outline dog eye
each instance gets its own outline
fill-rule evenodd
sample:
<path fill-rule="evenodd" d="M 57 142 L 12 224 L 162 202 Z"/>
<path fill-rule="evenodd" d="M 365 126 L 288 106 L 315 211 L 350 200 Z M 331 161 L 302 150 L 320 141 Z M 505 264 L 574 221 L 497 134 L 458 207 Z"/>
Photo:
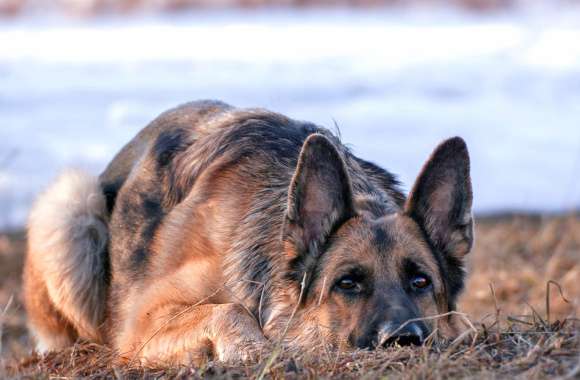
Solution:
<path fill-rule="evenodd" d="M 355 290 L 358 286 L 358 282 L 354 279 L 351 277 L 345 277 L 341 279 L 340 279 L 337 284 L 338 288 L 339 288 L 343 290 Z"/>
<path fill-rule="evenodd" d="M 421 290 L 426 288 L 430 286 L 431 282 L 429 278 L 423 275 L 417 275 L 412 278 L 411 283 L 411 284 L 413 288 Z"/>

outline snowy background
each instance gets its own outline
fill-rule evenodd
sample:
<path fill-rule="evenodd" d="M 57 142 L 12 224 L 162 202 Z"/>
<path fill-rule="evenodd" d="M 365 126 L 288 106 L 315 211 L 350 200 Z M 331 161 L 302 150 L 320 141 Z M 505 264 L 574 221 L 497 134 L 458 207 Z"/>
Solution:
<path fill-rule="evenodd" d="M 333 128 L 335 121 L 355 153 L 399 174 L 407 191 L 431 150 L 445 137 L 459 135 L 465 138 L 471 151 L 476 211 L 483 213 L 520 210 L 557 212 L 580 208 L 580 8 L 539 7 L 476 15 L 455 10 L 315 10 L 206 10 L 170 16 L 139 15 L 126 18 L 111 16 L 85 20 L 30 16 L 0 20 L 0 228 L 22 227 L 33 198 L 62 169 L 71 166 L 84 168 L 98 174 L 115 154 L 133 135 L 161 112 L 183 102 L 203 98 L 217 98 L 241 107 L 263 107 Z"/>

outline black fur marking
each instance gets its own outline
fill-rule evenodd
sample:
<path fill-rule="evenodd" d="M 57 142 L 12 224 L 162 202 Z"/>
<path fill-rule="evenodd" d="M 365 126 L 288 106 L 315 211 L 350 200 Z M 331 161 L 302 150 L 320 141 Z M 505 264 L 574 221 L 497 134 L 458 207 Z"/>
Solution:
<path fill-rule="evenodd" d="M 231 119 L 223 126 L 223 130 L 228 130 L 227 135 L 216 134 L 197 149 L 206 153 L 197 159 L 203 158 L 197 166 L 189 166 L 191 153 L 184 154 L 183 159 L 174 167 L 170 165 L 169 180 L 171 199 L 170 204 L 175 205 L 185 198 L 193 187 L 200 173 L 207 169 L 209 165 L 225 155 L 228 157 L 227 162 L 222 162 L 221 168 L 238 163 L 244 158 L 260 156 L 262 160 L 265 159 L 271 161 L 273 165 L 283 164 L 289 168 L 296 167 L 299 152 L 305 139 L 313 133 L 321 133 L 329 135 L 329 132 L 312 124 L 293 121 L 277 114 L 268 113 L 260 114 L 252 113 L 243 114 Z M 207 146 L 214 146 L 208 150 Z"/>
<path fill-rule="evenodd" d="M 142 199 L 141 205 L 145 215 L 144 215 L 146 219 L 156 218 L 160 218 L 162 215 L 163 211 L 159 202 L 155 200 L 142 196 L 143 200 Z"/>
<path fill-rule="evenodd" d="M 402 273 L 404 276 L 404 278 L 408 278 L 421 272 L 421 271 L 418 265 L 413 261 L 408 258 L 406 258 L 403 263 L 402 269 Z"/>
<path fill-rule="evenodd" d="M 129 268 L 132 269 L 130 273 L 132 273 L 139 276 L 140 272 L 134 269 L 137 268 L 142 268 L 148 261 L 148 252 L 145 247 L 141 246 L 133 251 L 130 257 Z"/>
<path fill-rule="evenodd" d="M 355 156 L 351 155 L 369 176 L 377 181 L 382 188 L 393 198 L 398 206 L 402 207 L 405 201 L 405 196 L 401 190 L 401 183 L 396 177 L 396 176 L 371 162 L 362 159 Z"/>
<path fill-rule="evenodd" d="M 394 242 L 393 237 L 389 235 L 389 234 L 382 225 L 376 225 L 372 227 L 373 239 L 374 243 L 373 245 L 377 247 L 379 251 L 379 253 L 383 254 L 387 253 L 389 249 L 393 246 Z"/>
<path fill-rule="evenodd" d="M 111 215 L 112 212 L 115 204 L 117 194 L 120 187 L 120 186 L 121 185 L 117 184 L 109 183 L 111 184 L 101 185 L 102 187 L 103 193 L 105 197 L 108 214 Z"/>
<path fill-rule="evenodd" d="M 179 152 L 184 150 L 189 145 L 186 144 L 185 131 L 181 129 L 173 129 L 160 133 L 153 146 L 153 154 L 161 168 L 169 164 L 175 155 Z"/>

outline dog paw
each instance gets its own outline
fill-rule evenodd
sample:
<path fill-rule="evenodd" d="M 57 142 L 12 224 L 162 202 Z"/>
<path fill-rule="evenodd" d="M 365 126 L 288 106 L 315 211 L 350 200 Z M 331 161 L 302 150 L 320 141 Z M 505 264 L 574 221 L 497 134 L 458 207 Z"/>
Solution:
<path fill-rule="evenodd" d="M 267 353 L 271 344 L 265 337 L 255 318 L 251 315 L 242 307 L 236 304 L 231 304 L 227 305 L 223 305 L 221 318 L 218 319 L 219 328 L 215 335 L 214 346 L 214 359 L 226 362 L 241 362 L 256 361 L 260 359 L 264 353 Z"/>

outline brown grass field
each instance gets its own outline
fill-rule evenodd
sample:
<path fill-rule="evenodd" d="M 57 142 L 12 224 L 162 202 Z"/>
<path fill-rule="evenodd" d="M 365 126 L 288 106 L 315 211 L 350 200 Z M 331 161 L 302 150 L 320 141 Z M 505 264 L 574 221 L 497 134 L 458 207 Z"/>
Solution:
<path fill-rule="evenodd" d="M 274 343 L 274 349 L 264 354 L 259 361 L 236 366 L 210 362 L 201 367 L 146 367 L 136 364 L 117 366 L 113 360 L 113 353 L 105 347 L 80 343 L 69 349 L 42 357 L 31 352 L 31 344 L 25 328 L 25 315 L 20 298 L 20 279 L 25 243 L 24 233 L 0 234 L 0 334 L 1 339 L 0 378 L 216 378 L 223 379 L 260 378 L 343 378 L 347 379 L 406 378 L 410 379 L 473 378 L 580 378 L 580 219 L 580 213 L 556 216 L 528 215 L 509 215 L 479 218 L 476 230 L 476 244 L 470 258 L 470 277 L 460 305 L 473 327 L 473 332 L 467 339 L 450 342 L 432 342 L 422 347 L 395 347 L 373 351 L 334 352 L 314 347 L 312 352 L 291 352 L 280 348 Z"/>

